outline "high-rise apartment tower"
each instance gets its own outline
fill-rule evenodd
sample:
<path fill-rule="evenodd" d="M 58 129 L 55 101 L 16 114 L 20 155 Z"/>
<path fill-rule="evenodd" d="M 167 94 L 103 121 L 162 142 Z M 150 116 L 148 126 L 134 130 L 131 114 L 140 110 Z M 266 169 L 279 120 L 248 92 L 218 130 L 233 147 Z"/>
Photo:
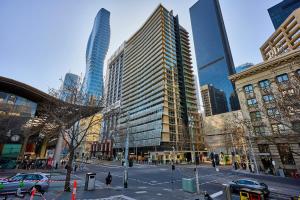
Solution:
<path fill-rule="evenodd" d="M 101 8 L 96 17 L 94 23 L 93 28 L 88 41 L 86 52 L 86 73 L 84 79 L 84 90 L 89 96 L 94 98 L 99 99 L 103 96 L 103 72 L 104 60 L 109 46 L 110 36 L 110 12 L 103 8 Z"/>
<path fill-rule="evenodd" d="M 200 117 L 197 111 L 196 92 L 192 67 L 188 32 L 179 24 L 178 16 L 174 17 L 173 12 L 168 10 L 161 5 L 159 5 L 142 26 L 132 37 L 127 40 L 124 52 L 123 81 L 122 85 L 121 116 L 119 121 L 120 135 L 116 139 L 115 148 L 120 148 L 124 147 L 124 133 L 130 133 L 130 147 L 137 148 L 139 152 L 171 150 L 182 150 L 191 149 L 191 141 L 196 144 L 196 149 L 200 149 Z"/>

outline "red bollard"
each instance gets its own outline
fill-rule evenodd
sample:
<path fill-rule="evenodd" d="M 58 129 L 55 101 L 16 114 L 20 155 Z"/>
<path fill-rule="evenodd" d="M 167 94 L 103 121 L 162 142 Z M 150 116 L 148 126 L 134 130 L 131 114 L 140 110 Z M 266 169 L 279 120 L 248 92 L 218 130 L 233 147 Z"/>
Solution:
<path fill-rule="evenodd" d="M 36 190 L 36 188 L 34 186 L 31 192 L 31 195 L 30 200 L 33 200 Z"/>
<path fill-rule="evenodd" d="M 72 195 L 72 200 L 76 200 L 76 196 L 77 186 L 77 182 L 75 179 L 74 181 Z"/>

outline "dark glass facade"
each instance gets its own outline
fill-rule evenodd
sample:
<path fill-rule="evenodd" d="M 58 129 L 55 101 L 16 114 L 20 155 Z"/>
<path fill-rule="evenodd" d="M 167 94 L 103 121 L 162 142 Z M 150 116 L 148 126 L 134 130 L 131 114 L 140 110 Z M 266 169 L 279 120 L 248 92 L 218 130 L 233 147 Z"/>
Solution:
<path fill-rule="evenodd" d="M 235 72 L 233 61 L 228 41 L 220 7 L 218 0 L 198 0 L 190 9 L 190 14 L 193 34 L 196 57 L 199 80 L 201 86 L 208 84 L 209 85 L 211 84 L 217 89 L 224 91 L 227 99 L 227 106 L 230 107 L 229 103 L 230 101 L 230 96 L 234 90 L 233 85 L 228 78 L 228 76 L 234 74 Z"/>
<path fill-rule="evenodd" d="M 75 94 L 72 94 L 72 91 L 79 86 L 80 82 L 80 77 L 78 75 L 70 73 L 67 73 L 65 76 L 63 84 L 61 93 L 60 98 L 61 99 L 67 102 L 72 102 L 72 96 Z"/>
<path fill-rule="evenodd" d="M 277 29 L 293 11 L 300 7 L 300 0 L 285 0 L 268 9 L 269 15 L 272 21 L 274 28 Z"/>

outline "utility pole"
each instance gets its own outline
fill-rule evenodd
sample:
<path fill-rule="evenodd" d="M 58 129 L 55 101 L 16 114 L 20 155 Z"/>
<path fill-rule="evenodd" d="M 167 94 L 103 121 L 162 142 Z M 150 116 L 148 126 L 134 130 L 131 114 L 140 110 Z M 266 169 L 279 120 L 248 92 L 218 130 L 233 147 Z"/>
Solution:
<path fill-rule="evenodd" d="M 196 184 L 197 194 L 200 194 L 199 182 L 198 173 L 196 158 L 195 149 L 194 137 L 194 133 L 193 128 L 194 122 L 192 117 L 189 117 L 189 125 L 191 133 L 192 150 L 193 151 L 195 166 L 194 172 L 195 171 Z"/>
<path fill-rule="evenodd" d="M 123 182 L 124 184 L 124 188 L 127 188 L 128 186 L 128 162 L 129 146 L 129 134 L 130 126 L 129 128 L 130 120 L 130 116 L 128 112 L 127 114 L 127 129 L 126 133 L 125 148 L 125 159 L 124 174 L 124 178 Z"/>

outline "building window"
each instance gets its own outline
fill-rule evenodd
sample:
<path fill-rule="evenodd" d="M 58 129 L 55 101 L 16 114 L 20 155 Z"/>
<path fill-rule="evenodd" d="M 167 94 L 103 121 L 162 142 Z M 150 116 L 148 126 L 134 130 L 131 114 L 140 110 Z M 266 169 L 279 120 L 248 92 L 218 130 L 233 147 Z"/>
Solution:
<path fill-rule="evenodd" d="M 284 133 L 289 129 L 286 125 L 280 124 L 272 124 L 272 129 L 273 133 L 277 134 L 281 133 L 280 134 Z"/>
<path fill-rule="evenodd" d="M 269 89 L 270 87 L 270 81 L 266 79 L 267 80 L 263 80 L 259 82 L 260 88 L 263 89 Z"/>
<path fill-rule="evenodd" d="M 292 127 L 293 131 L 300 132 L 300 121 L 296 121 L 292 122 Z"/>
<path fill-rule="evenodd" d="M 252 121 L 257 121 L 261 120 L 261 113 L 258 111 L 254 111 L 256 112 L 250 112 L 250 117 Z"/>
<path fill-rule="evenodd" d="M 282 163 L 288 165 L 295 165 L 295 162 L 290 148 L 289 144 L 277 144 L 278 151 L 280 156 L 281 160 Z"/>
<path fill-rule="evenodd" d="M 270 153 L 270 149 L 268 144 L 258 144 L 258 149 L 260 153 Z"/>
<path fill-rule="evenodd" d="M 254 98 L 250 99 L 247 100 L 247 105 L 250 106 L 256 106 L 257 104 L 257 100 Z"/>
<path fill-rule="evenodd" d="M 269 103 L 273 101 L 274 99 L 273 95 L 265 95 L 263 96 L 263 100 L 265 103 Z"/>
<path fill-rule="evenodd" d="M 277 108 L 274 107 L 272 108 L 267 109 L 267 113 L 269 117 L 279 117 L 280 115 L 280 114 Z"/>
<path fill-rule="evenodd" d="M 258 127 L 254 127 L 254 131 L 256 135 L 264 135 L 265 133 L 265 127 L 263 126 L 256 126 Z"/>
<path fill-rule="evenodd" d="M 282 74 L 278 76 L 277 75 L 276 79 L 278 83 L 284 83 L 288 81 L 289 79 L 287 74 Z"/>
<path fill-rule="evenodd" d="M 244 90 L 246 94 L 249 94 L 255 92 L 253 90 L 253 86 L 252 85 L 248 85 L 244 87 Z"/>

